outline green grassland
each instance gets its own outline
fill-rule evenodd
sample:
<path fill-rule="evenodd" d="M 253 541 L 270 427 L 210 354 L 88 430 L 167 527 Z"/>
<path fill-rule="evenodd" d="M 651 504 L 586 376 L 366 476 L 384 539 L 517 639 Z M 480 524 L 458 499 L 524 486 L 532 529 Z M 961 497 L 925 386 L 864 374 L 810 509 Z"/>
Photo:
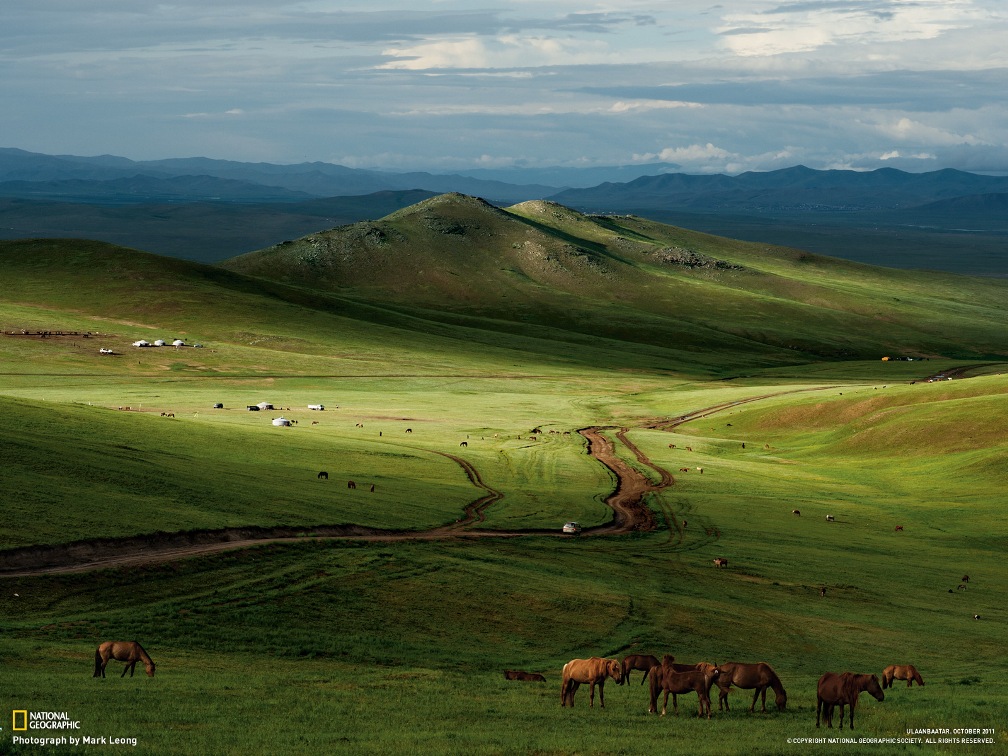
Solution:
<path fill-rule="evenodd" d="M 587 218 L 541 202 L 502 211 L 449 196 L 396 213 L 384 221 L 294 242 L 217 269 L 89 242 L 36 240 L 0 244 L 0 462 L 5 484 L 0 561 L 15 549 L 244 526 L 301 528 L 305 537 L 196 557 L 71 573 L 0 576 L 0 752 L 51 753 L 62 749 L 14 745 L 8 710 L 67 712 L 87 736 L 134 738 L 141 753 L 810 753 L 996 753 L 1008 742 L 1008 620 L 1003 603 L 1008 389 L 1007 285 L 995 281 L 884 270 L 695 234 L 633 218 Z M 749 693 L 733 689 L 730 711 L 698 720 L 695 696 L 681 696 L 679 715 L 649 716 L 646 687 L 606 685 L 606 707 L 590 709 L 584 687 L 573 710 L 559 707 L 560 669 L 571 657 L 674 653 L 679 661 L 768 661 L 788 688 L 788 709 L 748 712 Z M 862 695 L 851 737 L 906 739 L 908 728 L 991 729 L 996 744 L 808 744 L 798 739 L 842 735 L 815 727 L 815 682 L 824 671 L 874 672 L 908 661 L 919 668 L 927 686 L 887 690 L 883 703 Z M 586 454 L 579 427 L 620 430 L 676 483 L 646 499 L 660 523 L 655 531 L 560 538 L 561 523 L 606 524 L 614 477 Z M 158 665 L 156 674 L 92 679 L 94 648 L 112 638 L 140 640 Z M 432 540 L 424 533 L 451 524 L 483 493 L 453 456 L 468 462 L 500 497 L 472 526 Z M 311 538 L 313 527 L 349 523 L 406 533 L 392 540 Z M 205 348 L 134 349 L 132 340 L 177 337 Z M 505 682 L 508 667 L 542 672 L 547 684 Z M 22 329 L 90 333 L 43 338 L 21 334 Z M 620 456 L 658 480 L 616 440 Z M 409 239 L 413 262 L 389 241 Z M 288 429 L 270 425 L 279 414 L 299 422 Z M 258 401 L 274 402 L 277 411 L 247 412 Z M 661 259 L 707 261 L 695 268 Z M 882 362 L 883 353 L 920 360 Z M 926 382 L 941 371 L 954 380 Z"/>

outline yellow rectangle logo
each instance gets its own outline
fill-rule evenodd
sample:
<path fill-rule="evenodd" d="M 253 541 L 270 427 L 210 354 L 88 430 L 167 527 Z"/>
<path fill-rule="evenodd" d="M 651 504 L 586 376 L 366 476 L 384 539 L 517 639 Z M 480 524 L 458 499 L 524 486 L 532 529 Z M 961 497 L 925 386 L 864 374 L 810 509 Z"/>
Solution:
<path fill-rule="evenodd" d="M 28 714 L 27 710 L 12 710 L 12 730 L 17 731 L 27 731 L 27 726 Z M 21 715 L 21 726 L 18 726 L 18 715 Z"/>

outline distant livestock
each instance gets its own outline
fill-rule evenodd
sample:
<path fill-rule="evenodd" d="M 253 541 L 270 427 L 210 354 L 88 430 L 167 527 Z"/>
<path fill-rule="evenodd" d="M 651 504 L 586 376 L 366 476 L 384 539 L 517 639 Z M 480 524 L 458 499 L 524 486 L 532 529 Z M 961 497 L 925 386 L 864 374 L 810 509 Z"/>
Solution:
<path fill-rule="evenodd" d="M 466 441 L 462 441 L 460 444 L 460 447 L 467 447 L 467 445 L 468 445 Z"/>
<path fill-rule="evenodd" d="M 320 471 L 317 476 L 317 478 L 321 480 L 322 479 L 328 480 L 329 475 L 327 471 Z"/>
<path fill-rule="evenodd" d="M 728 567 L 728 560 L 725 558 L 715 558 L 713 561 L 714 566 L 718 568 Z"/>
<path fill-rule="evenodd" d="M 353 480 L 349 480 L 347 484 L 347 488 L 350 489 L 356 489 L 356 484 Z"/>
<path fill-rule="evenodd" d="M 890 665 L 883 670 L 882 677 L 882 688 L 892 688 L 894 680 L 905 680 L 908 688 L 912 686 L 915 681 L 919 686 L 924 686 L 924 681 L 914 665 Z"/>
<path fill-rule="evenodd" d="M 896 531 L 894 532 L 901 532 L 905 529 L 904 528 L 902 525 L 897 525 L 894 530 Z"/>
<path fill-rule="evenodd" d="M 835 517 L 832 515 L 826 515 L 826 521 L 830 522 L 834 522 L 835 521 Z"/>
<path fill-rule="evenodd" d="M 519 681 L 547 682 L 545 678 L 542 674 L 529 672 L 521 670 L 504 670 L 504 677 L 506 680 Z"/>
<path fill-rule="evenodd" d="M 800 516 L 800 510 L 796 509 L 794 509 L 793 511 L 792 509 L 792 514 L 796 516 Z"/>

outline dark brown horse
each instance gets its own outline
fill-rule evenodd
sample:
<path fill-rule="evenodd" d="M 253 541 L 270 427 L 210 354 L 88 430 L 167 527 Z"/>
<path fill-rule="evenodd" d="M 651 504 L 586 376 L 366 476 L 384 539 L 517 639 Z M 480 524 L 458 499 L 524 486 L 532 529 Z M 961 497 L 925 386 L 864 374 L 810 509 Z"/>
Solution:
<path fill-rule="evenodd" d="M 527 681 L 546 682 L 545 678 L 542 674 L 529 672 L 521 670 L 504 670 L 504 676 L 506 680 L 515 681 Z"/>
<path fill-rule="evenodd" d="M 720 674 L 717 679 L 719 690 L 719 709 L 723 706 L 724 710 L 729 710 L 728 697 L 729 690 L 732 685 L 744 689 L 755 689 L 750 711 L 754 713 L 756 700 L 762 695 L 762 710 L 766 712 L 766 694 L 767 688 L 773 689 L 778 710 L 785 711 L 787 701 L 787 694 L 778 676 L 771 666 L 763 662 L 750 664 L 746 663 L 729 662 L 719 665 Z"/>
<path fill-rule="evenodd" d="M 876 676 L 871 674 L 858 674 L 847 672 L 840 674 L 827 672 L 819 679 L 817 691 L 817 713 L 816 728 L 820 726 L 821 713 L 828 727 L 832 727 L 833 706 L 840 705 L 840 730 L 844 728 L 844 705 L 850 706 L 850 729 L 853 730 L 854 712 L 860 692 L 868 692 L 879 701 L 884 701 L 884 693 Z"/>
<path fill-rule="evenodd" d="M 915 682 L 922 687 L 925 683 L 917 670 L 913 665 L 890 665 L 883 670 L 882 677 L 882 685 L 883 689 L 892 687 L 894 680 L 905 680 L 908 688 Z"/>
<path fill-rule="evenodd" d="M 105 669 L 109 660 L 113 659 L 127 663 L 120 677 L 125 677 L 127 669 L 133 677 L 135 665 L 138 661 L 143 661 L 147 676 L 153 677 L 155 673 L 155 664 L 150 657 L 138 642 L 106 641 L 99 645 L 95 653 L 95 665 L 93 677 L 105 677 Z"/>
<path fill-rule="evenodd" d="M 698 716 L 703 717 L 705 713 L 709 720 L 711 716 L 709 690 L 719 675 L 719 669 L 712 665 L 699 665 L 686 671 L 675 671 L 671 656 L 666 655 L 661 665 L 651 669 L 649 686 L 650 696 L 649 713 L 655 713 L 657 709 L 657 700 L 660 693 L 664 691 L 663 707 L 661 713 L 663 717 L 666 713 L 669 693 L 673 694 L 674 709 L 677 715 L 677 702 L 675 695 L 694 692 L 698 695 Z"/>
<path fill-rule="evenodd" d="M 644 675 L 641 681 L 641 686 L 648 678 L 649 672 L 652 668 L 661 665 L 656 657 L 652 655 L 627 655 L 622 662 L 623 684 L 629 684 L 631 670 L 642 670 Z"/>
<path fill-rule="evenodd" d="M 562 673 L 561 698 L 563 708 L 569 704 L 573 709 L 575 693 L 581 683 L 590 684 L 590 707 L 593 707 L 595 685 L 599 685 L 600 706 L 604 709 L 604 685 L 607 677 L 611 677 L 619 684 L 622 680 L 622 668 L 619 660 L 594 657 L 587 659 L 573 659 L 564 665 Z"/>

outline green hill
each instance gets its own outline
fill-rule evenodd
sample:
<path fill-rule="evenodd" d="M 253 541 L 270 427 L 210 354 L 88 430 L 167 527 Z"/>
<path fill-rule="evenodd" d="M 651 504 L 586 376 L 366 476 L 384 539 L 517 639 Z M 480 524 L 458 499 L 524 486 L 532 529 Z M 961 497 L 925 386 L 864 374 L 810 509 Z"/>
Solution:
<path fill-rule="evenodd" d="M 548 202 L 527 202 L 504 210 L 462 195 L 441 195 L 392 214 L 379 221 L 342 227 L 222 262 L 226 269 L 410 311 L 423 311 L 424 317 L 486 328 L 478 319 L 526 324 L 537 323 L 563 333 L 596 336 L 689 353 L 703 350 L 714 365 L 727 360 L 759 365 L 827 358 L 876 359 L 884 355 L 980 357 L 1005 355 L 1008 342 L 1001 327 L 1008 302 L 1005 282 L 875 268 L 787 249 L 724 239 L 626 216 L 587 216 Z"/>

